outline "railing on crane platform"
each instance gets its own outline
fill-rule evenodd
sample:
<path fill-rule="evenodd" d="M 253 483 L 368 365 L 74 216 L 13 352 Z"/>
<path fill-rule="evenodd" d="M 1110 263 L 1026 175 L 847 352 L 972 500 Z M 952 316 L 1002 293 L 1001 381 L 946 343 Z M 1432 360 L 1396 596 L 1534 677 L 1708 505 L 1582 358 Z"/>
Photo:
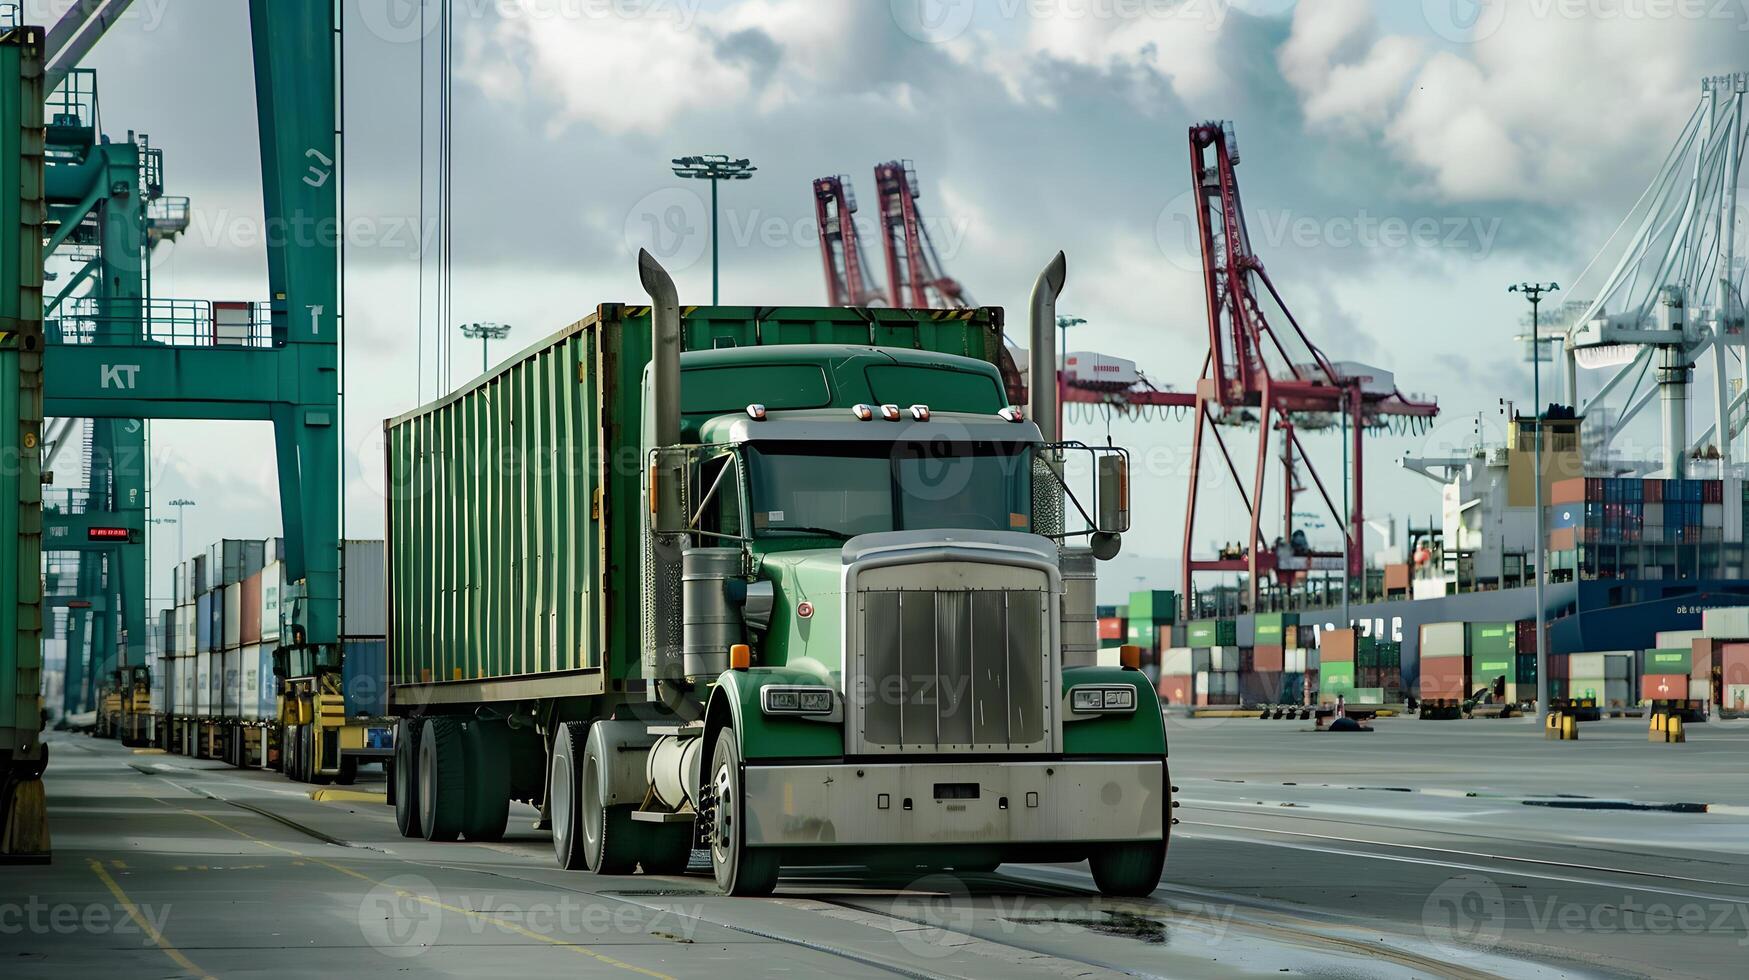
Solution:
<path fill-rule="evenodd" d="M 44 115 L 51 133 L 59 131 L 82 130 L 95 133 L 99 122 L 96 70 L 76 68 L 69 72 L 63 81 L 45 101 Z M 49 141 L 51 153 L 62 140 L 52 137 Z"/>
<path fill-rule="evenodd" d="M 154 299 L 138 302 L 116 301 L 84 296 L 65 305 L 64 312 L 44 324 L 50 343 L 125 346 L 139 345 L 255 349 L 283 346 L 284 337 L 274 337 L 268 303 L 173 299 Z"/>

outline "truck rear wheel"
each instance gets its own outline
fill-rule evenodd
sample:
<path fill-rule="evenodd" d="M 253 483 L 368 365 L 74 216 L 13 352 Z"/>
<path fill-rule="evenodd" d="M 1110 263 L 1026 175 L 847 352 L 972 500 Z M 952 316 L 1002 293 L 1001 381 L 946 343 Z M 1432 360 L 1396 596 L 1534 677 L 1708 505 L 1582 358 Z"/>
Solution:
<path fill-rule="evenodd" d="M 392 775 L 396 821 L 399 832 L 406 838 L 418 838 L 423 836 L 418 812 L 419 798 L 417 779 L 418 755 L 418 735 L 422 726 L 416 722 L 404 719 L 397 722 Z"/>
<path fill-rule="evenodd" d="M 429 841 L 454 841 L 460 833 L 464 814 L 466 775 L 460 723 L 456 719 L 439 717 L 426 720 L 420 741 L 418 759 L 419 816 L 424 838 Z"/>
<path fill-rule="evenodd" d="M 773 851 L 746 847 L 745 839 L 742 762 L 734 729 L 726 729 L 721 732 L 712 753 L 708 790 L 711 800 L 707 827 L 714 875 L 717 885 L 725 894 L 737 896 L 767 895 L 775 888 L 779 871 L 778 855 Z"/>
<path fill-rule="evenodd" d="M 578 777 L 586 750 L 587 726 L 580 722 L 563 722 L 554 736 L 551 752 L 547 808 L 556 858 L 560 867 L 566 870 L 584 870 L 588 867 L 581 829 L 581 797 Z"/>
<path fill-rule="evenodd" d="M 639 833 L 631 815 L 634 808 L 631 804 L 608 805 L 605 780 L 606 747 L 602 744 L 598 729 L 592 729 L 586 747 L 582 778 L 579 788 L 581 820 L 588 867 L 595 873 L 605 875 L 625 875 L 635 871 L 638 860 Z"/>
<path fill-rule="evenodd" d="M 474 721 L 468 724 L 465 731 L 469 778 L 466 794 L 465 814 L 461 829 L 464 837 L 471 841 L 496 841 L 502 839 L 507 825 L 511 775 L 509 753 L 507 748 L 508 732 L 500 722 Z"/>

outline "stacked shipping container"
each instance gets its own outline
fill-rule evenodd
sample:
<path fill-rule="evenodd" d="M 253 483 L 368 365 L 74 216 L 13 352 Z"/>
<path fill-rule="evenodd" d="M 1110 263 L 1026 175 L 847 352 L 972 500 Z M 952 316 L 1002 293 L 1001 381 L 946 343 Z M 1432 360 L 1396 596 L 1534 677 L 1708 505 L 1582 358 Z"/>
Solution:
<path fill-rule="evenodd" d="M 1682 579 L 1708 576 L 1739 577 L 1743 571 L 1743 530 L 1749 505 L 1749 488 L 1739 479 L 1712 480 L 1690 479 L 1574 478 L 1552 484 L 1548 542 L 1551 569 L 1568 579 Z"/>

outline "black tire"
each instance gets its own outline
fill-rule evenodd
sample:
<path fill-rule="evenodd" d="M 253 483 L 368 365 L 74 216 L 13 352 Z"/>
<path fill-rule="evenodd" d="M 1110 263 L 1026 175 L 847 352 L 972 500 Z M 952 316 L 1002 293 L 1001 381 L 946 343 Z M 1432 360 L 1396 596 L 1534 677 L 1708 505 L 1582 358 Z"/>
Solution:
<path fill-rule="evenodd" d="M 770 894 L 777 882 L 779 871 L 778 855 L 775 851 L 747 847 L 745 843 L 745 822 L 740 818 L 744 781 L 737 737 L 733 729 L 724 729 L 716 742 L 707 776 L 711 798 L 709 831 L 714 878 L 720 890 L 731 896 L 756 896 Z"/>
<path fill-rule="evenodd" d="M 691 856 L 694 837 L 694 824 L 687 822 L 663 824 L 641 823 L 635 824 L 642 832 L 640 866 L 645 874 L 678 875 L 686 872 Z"/>
<path fill-rule="evenodd" d="M 460 833 L 465 814 L 467 775 L 465 764 L 465 750 L 460 722 L 454 718 L 440 717 L 425 721 L 419 744 L 419 816 L 424 838 L 429 841 L 454 841 Z"/>
<path fill-rule="evenodd" d="M 550 753 L 547 811 L 557 863 L 565 870 L 587 870 L 588 866 L 581 829 L 579 779 L 586 750 L 587 724 L 580 722 L 563 722 L 555 733 Z"/>
<path fill-rule="evenodd" d="M 470 776 L 467 786 L 462 835 L 469 841 L 501 841 L 507 826 L 511 771 L 507 728 L 500 722 L 474 721 L 465 726 L 464 739 L 468 756 L 467 769 Z"/>
<path fill-rule="evenodd" d="M 1090 856 L 1090 867 L 1096 886 L 1103 895 L 1115 897 L 1144 897 L 1151 894 L 1160 884 L 1170 837 L 1172 814 L 1169 770 L 1162 773 L 1162 784 L 1164 791 L 1162 822 L 1162 837 L 1161 841 L 1104 845 Z"/>
<path fill-rule="evenodd" d="M 403 719 L 397 723 L 391 779 L 393 784 L 396 822 L 399 831 L 404 838 L 419 838 L 423 836 L 419 815 L 419 798 L 417 781 L 418 763 L 418 737 L 423 727 L 419 722 Z"/>
<path fill-rule="evenodd" d="M 306 734 L 303 754 L 306 781 L 314 785 L 326 785 L 333 781 L 331 777 L 321 772 L 323 760 L 318 758 L 319 736 L 316 725 L 303 726 Z"/>
<path fill-rule="evenodd" d="M 599 875 L 624 875 L 633 873 L 638 865 L 640 837 L 637 824 L 631 818 L 634 807 L 628 804 L 609 806 L 602 804 L 605 797 L 602 775 L 598 761 L 605 753 L 595 745 L 596 732 L 592 731 L 583 759 L 582 778 L 579 783 L 579 810 L 581 814 L 583 844 L 589 869 Z"/>

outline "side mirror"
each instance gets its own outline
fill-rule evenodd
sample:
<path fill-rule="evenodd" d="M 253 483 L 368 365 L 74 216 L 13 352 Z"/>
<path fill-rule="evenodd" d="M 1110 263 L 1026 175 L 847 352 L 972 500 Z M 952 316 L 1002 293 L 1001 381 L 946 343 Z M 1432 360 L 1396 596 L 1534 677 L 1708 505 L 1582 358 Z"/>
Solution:
<path fill-rule="evenodd" d="M 651 528 L 658 533 L 676 533 L 686 530 L 688 522 L 685 499 L 688 459 L 686 450 L 678 447 L 658 448 L 652 452 L 649 469 L 649 485 L 646 492 L 651 514 Z"/>
<path fill-rule="evenodd" d="M 1096 518 L 1097 530 L 1113 536 L 1128 530 L 1130 524 L 1128 456 L 1120 451 L 1100 454 L 1097 459 L 1097 511 Z"/>

